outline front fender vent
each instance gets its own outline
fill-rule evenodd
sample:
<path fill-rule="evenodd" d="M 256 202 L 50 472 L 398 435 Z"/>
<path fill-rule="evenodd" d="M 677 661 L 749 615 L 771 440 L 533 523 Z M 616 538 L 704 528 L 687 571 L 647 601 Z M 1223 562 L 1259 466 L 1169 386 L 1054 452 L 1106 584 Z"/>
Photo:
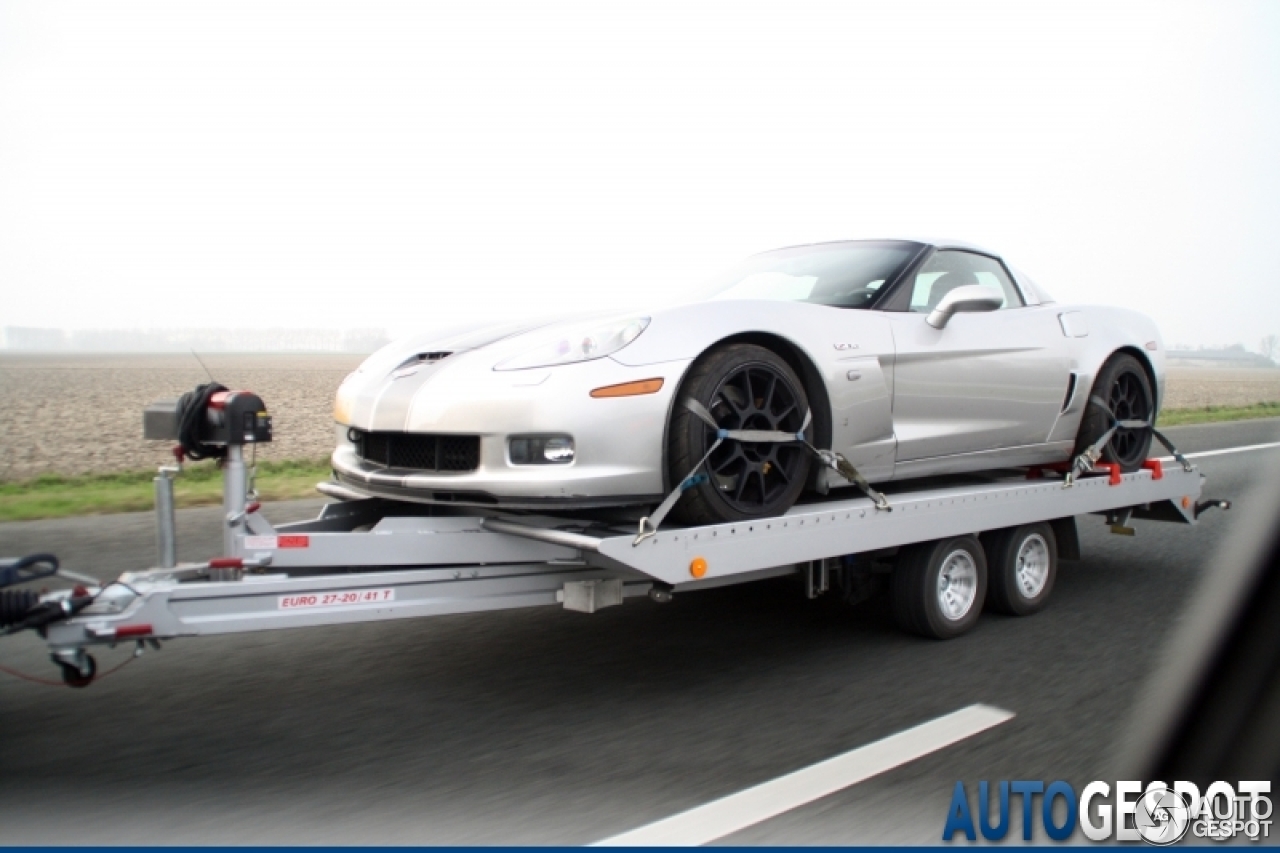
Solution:
<path fill-rule="evenodd" d="M 1069 374 L 1067 389 L 1060 412 L 1064 413 L 1068 411 L 1071 405 L 1077 388 L 1078 380 L 1077 374 L 1073 372 Z"/>

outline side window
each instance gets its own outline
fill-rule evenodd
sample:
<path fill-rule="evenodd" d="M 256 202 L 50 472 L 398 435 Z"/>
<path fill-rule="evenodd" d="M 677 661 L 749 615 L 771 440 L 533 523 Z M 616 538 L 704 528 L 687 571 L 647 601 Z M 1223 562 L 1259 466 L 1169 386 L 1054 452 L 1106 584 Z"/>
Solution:
<path fill-rule="evenodd" d="M 965 251 L 953 250 L 943 250 L 936 253 L 917 274 L 912 289 L 909 310 L 913 312 L 926 313 L 931 312 L 946 294 L 957 287 L 974 284 L 991 286 L 1000 291 L 1005 298 L 1001 308 L 1022 307 L 1024 302 L 1001 264 L 993 258 Z"/>

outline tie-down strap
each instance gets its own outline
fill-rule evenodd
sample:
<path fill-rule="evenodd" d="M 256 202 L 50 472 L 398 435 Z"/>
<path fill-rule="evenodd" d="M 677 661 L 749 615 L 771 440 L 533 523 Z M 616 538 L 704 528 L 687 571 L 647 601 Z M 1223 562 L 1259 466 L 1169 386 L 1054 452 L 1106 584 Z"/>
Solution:
<path fill-rule="evenodd" d="M 707 475 L 699 472 L 710 457 L 726 440 L 753 443 L 799 443 L 809 450 L 824 466 L 835 471 L 858 488 L 872 500 L 877 510 L 892 511 L 887 498 L 872 487 L 869 483 L 844 456 L 833 451 L 815 448 L 804 435 L 812 420 L 811 411 L 807 409 L 800 429 L 794 433 L 766 430 L 731 430 L 721 428 L 703 404 L 690 397 L 683 400 L 684 407 L 716 431 L 716 440 L 687 475 L 650 515 L 640 519 L 638 534 L 633 542 L 634 546 L 655 535 L 659 526 L 685 491 L 707 481 Z"/>
<path fill-rule="evenodd" d="M 1081 475 L 1091 470 L 1101 457 L 1103 451 L 1118 429 L 1143 429 L 1150 430 L 1151 434 L 1164 445 L 1188 473 L 1194 468 L 1187 458 L 1179 452 L 1169 439 L 1154 427 L 1152 421 L 1132 420 L 1119 420 L 1104 400 L 1093 394 L 1089 398 L 1089 404 L 1103 410 L 1111 419 L 1111 425 L 1097 440 L 1078 455 L 1073 462 L 1072 467 L 1065 480 L 1065 485 L 1069 486 Z"/>

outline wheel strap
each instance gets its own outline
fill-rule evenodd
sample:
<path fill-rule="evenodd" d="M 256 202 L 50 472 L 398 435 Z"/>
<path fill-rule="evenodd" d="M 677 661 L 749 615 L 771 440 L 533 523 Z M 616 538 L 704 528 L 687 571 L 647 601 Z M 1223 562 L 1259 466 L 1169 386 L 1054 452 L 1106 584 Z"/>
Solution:
<path fill-rule="evenodd" d="M 1151 430 L 1153 437 L 1160 441 L 1161 443 L 1181 465 L 1184 471 L 1189 472 L 1194 470 L 1193 464 L 1182 454 L 1177 449 L 1167 437 L 1152 425 Z"/>
<path fill-rule="evenodd" d="M 811 410 L 807 410 L 800 430 L 794 434 L 778 431 L 742 430 L 722 430 L 716 423 L 708 410 L 698 401 L 690 397 L 684 401 L 686 408 L 716 430 L 718 435 L 729 439 L 752 442 L 801 443 L 823 466 L 835 471 L 866 494 L 875 503 L 877 510 L 892 511 L 886 496 L 874 489 L 871 485 L 843 455 L 833 451 L 816 448 L 806 439 L 804 434 L 812 420 Z"/>
<path fill-rule="evenodd" d="M 1064 487 L 1070 487 L 1078 477 L 1092 470 L 1116 431 L 1120 429 L 1146 429 L 1166 447 L 1188 473 L 1195 468 L 1174 446 L 1170 440 L 1155 428 L 1151 421 L 1131 420 L 1119 420 L 1106 402 L 1096 395 L 1090 395 L 1089 404 L 1103 410 L 1111 418 L 1111 425 L 1099 438 L 1076 457 L 1064 481 Z"/>
<path fill-rule="evenodd" d="M 754 443 L 800 443 L 812 453 L 824 466 L 834 470 L 861 490 L 872 500 L 878 510 L 891 511 L 887 498 L 873 488 L 848 460 L 839 453 L 814 447 L 803 435 L 812 422 L 812 413 L 807 408 L 800 430 L 794 433 L 766 430 L 730 430 L 721 428 L 704 405 L 690 396 L 681 401 L 686 409 L 716 431 L 716 439 L 700 460 L 651 514 L 640 519 L 636 538 L 633 542 L 633 547 L 657 534 L 660 525 L 685 491 L 707 480 L 707 475 L 698 473 L 713 453 L 727 440 Z"/>

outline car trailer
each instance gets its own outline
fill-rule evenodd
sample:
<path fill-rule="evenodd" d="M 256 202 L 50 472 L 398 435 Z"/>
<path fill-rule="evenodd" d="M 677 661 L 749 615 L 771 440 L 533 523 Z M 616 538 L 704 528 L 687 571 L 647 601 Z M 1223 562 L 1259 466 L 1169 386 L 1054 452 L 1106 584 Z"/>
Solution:
<path fill-rule="evenodd" d="M 67 685 L 81 687 L 93 682 L 97 669 L 89 647 L 129 642 L 158 648 L 160 640 L 540 606 L 591 613 L 641 595 L 663 603 L 679 592 L 789 575 L 799 576 L 810 598 L 832 590 L 858 601 L 887 584 L 897 622 L 913 633 L 943 639 L 971 629 L 984 605 L 1024 616 L 1045 606 L 1058 559 L 1080 559 L 1075 516 L 1098 513 L 1115 533 L 1133 535 L 1132 519 L 1194 524 L 1206 507 L 1229 508 L 1228 501 L 1200 501 L 1204 476 L 1186 459 L 1167 467 L 1154 458 L 1133 474 L 1104 466 L 1054 466 L 892 485 L 883 496 L 825 497 L 797 505 L 780 517 L 693 527 L 649 527 L 598 516 L 574 517 L 400 502 L 362 496 L 337 483 L 319 484 L 320 491 L 337 499 L 312 520 L 273 526 L 256 499 L 245 448 L 271 440 L 271 420 L 261 399 L 250 393 L 205 385 L 177 400 L 159 401 L 144 413 L 144 436 L 179 440 L 178 465 L 162 467 L 156 481 L 158 565 L 105 582 L 66 571 L 48 553 L 0 562 L 0 587 L 29 587 L 0 590 L 0 635 L 33 628 L 43 635 Z M 223 553 L 199 564 L 176 562 L 173 486 L 184 456 L 219 456 L 223 477 Z M 77 586 L 38 595 L 28 582 L 58 574 Z"/>

